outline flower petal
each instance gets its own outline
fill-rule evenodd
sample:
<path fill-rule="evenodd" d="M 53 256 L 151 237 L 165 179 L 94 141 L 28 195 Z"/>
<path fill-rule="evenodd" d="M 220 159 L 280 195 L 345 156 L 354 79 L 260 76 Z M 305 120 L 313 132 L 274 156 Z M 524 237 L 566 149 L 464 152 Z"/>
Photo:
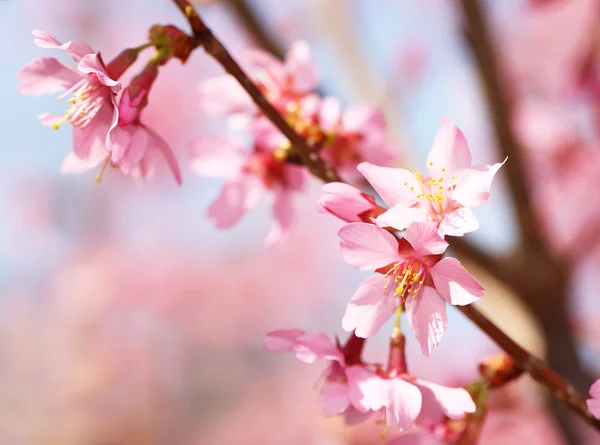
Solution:
<path fill-rule="evenodd" d="M 432 424 L 436 424 L 442 419 L 444 415 L 452 419 L 462 419 L 466 413 L 472 413 L 476 411 L 476 406 L 468 392 L 463 388 L 453 388 L 440 385 L 417 378 L 414 384 L 420 388 L 423 399 L 423 404 L 421 412 L 421 416 L 429 420 Z"/>
<path fill-rule="evenodd" d="M 312 58 L 310 48 L 307 42 L 303 41 L 296 41 L 290 48 L 285 59 L 285 69 L 288 75 L 292 80 L 292 88 L 295 92 L 300 94 L 307 93 L 316 88 L 318 75 L 316 66 Z"/>
<path fill-rule="evenodd" d="M 121 85 L 117 80 L 113 80 L 108 74 L 98 55 L 99 54 L 86 54 L 80 61 L 77 68 L 80 72 L 86 74 L 94 74 L 102 84 L 113 89 L 113 92 L 117 92 L 121 89 Z"/>
<path fill-rule="evenodd" d="M 448 243 L 442 238 L 438 232 L 438 227 L 436 223 L 432 222 L 413 222 L 406 228 L 406 238 L 411 245 L 415 252 L 416 256 L 420 257 L 428 255 L 436 255 L 444 253 L 448 246 Z"/>
<path fill-rule="evenodd" d="M 381 139 L 385 130 L 386 124 L 383 114 L 379 108 L 373 105 L 367 104 L 353 105 L 347 107 L 343 114 L 342 121 L 342 126 L 345 133 L 357 133 L 364 134 L 365 137 Z"/>
<path fill-rule="evenodd" d="M 374 270 L 392 263 L 397 262 L 400 258 L 398 251 L 398 241 L 392 234 L 372 224 L 356 222 L 358 223 L 350 223 L 342 227 L 338 232 L 340 239 L 340 247 L 342 256 L 345 261 L 351 265 L 361 270 Z"/>
<path fill-rule="evenodd" d="M 491 185 L 494 177 L 499 168 L 505 163 L 507 159 L 503 162 L 488 166 L 486 165 L 473 167 L 466 170 L 457 178 L 455 188 L 452 193 L 452 198 L 462 205 L 470 207 L 478 206 L 486 202 L 489 198 Z"/>
<path fill-rule="evenodd" d="M 386 278 L 383 275 L 377 274 L 364 280 L 358 288 L 348 304 L 342 322 L 343 329 L 349 332 L 356 330 L 355 333 L 357 337 L 366 338 L 375 335 L 379 330 L 389 319 L 397 309 L 399 302 L 398 298 L 393 296 L 394 288 L 392 277 Z"/>
<path fill-rule="evenodd" d="M 471 167 L 471 156 L 465 136 L 457 126 L 446 118 L 441 121 L 438 131 L 427 159 L 429 171 L 432 177 L 449 175 L 467 168 Z"/>
<path fill-rule="evenodd" d="M 590 395 L 594 398 L 596 398 L 600 399 L 600 380 L 598 380 L 592 384 L 589 391 Z"/>
<path fill-rule="evenodd" d="M 468 305 L 478 300 L 483 294 L 484 289 L 469 273 L 456 258 L 444 258 L 432 267 L 429 270 L 436 289 L 445 300 L 454 305 Z"/>
<path fill-rule="evenodd" d="M 588 399 L 586 403 L 588 408 L 592 415 L 598 419 L 600 419 L 600 400 L 596 399 Z"/>
<path fill-rule="evenodd" d="M 296 338 L 296 343 L 294 348 L 298 359 L 306 363 L 312 363 L 318 360 L 326 359 L 343 363 L 344 359 L 343 355 L 337 346 L 333 342 L 329 336 L 323 333 L 317 333 L 315 334 L 304 334 Z"/>
<path fill-rule="evenodd" d="M 195 138 L 190 145 L 190 166 L 193 171 L 200 176 L 213 177 L 218 177 L 230 179 L 240 175 L 243 166 L 248 158 L 248 153 L 243 143 L 239 138 L 228 135 L 205 134 Z"/>
<path fill-rule="evenodd" d="M 266 239 L 266 244 L 268 248 L 285 241 L 291 232 L 294 220 L 294 212 L 291 198 L 288 192 L 284 190 L 275 191 L 272 209 L 274 220 Z"/>
<path fill-rule="evenodd" d="M 356 425 L 365 421 L 372 417 L 375 411 L 370 411 L 363 413 L 357 410 L 353 406 L 349 406 L 344 413 L 344 422 L 346 426 L 351 426 Z"/>
<path fill-rule="evenodd" d="M 418 207 L 408 207 L 403 204 L 397 204 L 379 216 L 376 221 L 380 227 L 392 227 L 398 230 L 403 230 L 411 224 L 411 223 L 420 221 L 423 222 L 427 221 L 428 215 L 427 211 L 425 209 Z"/>
<path fill-rule="evenodd" d="M 445 213 L 438 229 L 440 236 L 461 236 L 467 233 L 472 232 L 478 229 L 479 225 L 477 220 L 469 207 L 462 207 L 452 211 L 454 212 Z"/>
<path fill-rule="evenodd" d="M 144 126 L 149 136 L 149 145 L 148 149 L 160 153 L 165 159 L 170 170 L 174 177 L 177 184 L 181 186 L 182 179 L 178 161 L 167 142 L 155 132 Z"/>
<path fill-rule="evenodd" d="M 421 348 L 423 355 L 429 357 L 434 349 L 439 345 L 442 337 L 446 330 L 448 322 L 446 311 L 446 302 L 438 293 L 435 289 L 429 286 L 424 286 L 419 294 L 416 298 L 407 298 L 405 303 L 408 321 Z"/>
<path fill-rule="evenodd" d="M 318 397 L 318 403 L 322 405 L 322 414 L 326 416 L 338 415 L 346 411 L 350 404 L 348 394 L 348 384 L 333 381 L 331 382 L 327 382 L 321 391 Z"/>
<path fill-rule="evenodd" d="M 53 35 L 45 31 L 36 30 L 31 33 L 37 38 L 33 41 L 38 47 L 47 48 L 62 49 L 68 52 L 75 62 L 79 62 L 85 55 L 94 53 L 94 50 L 86 43 L 79 41 L 72 40 L 63 44 Z"/>
<path fill-rule="evenodd" d="M 394 379 L 385 380 L 385 384 L 382 389 L 385 402 L 387 425 L 390 427 L 397 427 L 401 431 L 409 429 L 413 424 L 421 410 L 422 402 L 422 398 L 421 391 L 414 385 L 400 378 L 392 378 Z"/>
<path fill-rule="evenodd" d="M 205 80 L 198 85 L 199 101 L 200 108 L 207 113 L 218 115 L 231 115 L 251 113 L 255 110 L 255 106 L 250 97 L 240 84 L 230 75 L 225 75 Z"/>
<path fill-rule="evenodd" d="M 263 189 L 259 182 L 252 176 L 245 175 L 241 177 L 226 181 L 221 190 L 219 195 L 208 208 L 207 215 L 216 228 L 221 229 L 230 228 L 238 222 L 246 212 L 252 209 L 258 203 L 258 197 L 262 195 Z"/>
<path fill-rule="evenodd" d="M 348 383 L 348 394 L 350 402 L 354 408 L 360 412 L 365 413 L 369 411 L 376 411 L 383 407 L 385 401 L 382 397 L 382 384 L 383 380 L 378 377 L 362 365 L 348 366 L 345 370 Z"/>
<path fill-rule="evenodd" d="M 381 167 L 364 161 L 357 166 L 357 170 L 362 174 L 378 193 L 386 204 L 390 207 L 400 204 L 409 207 L 417 202 L 416 193 L 415 191 L 420 189 L 419 183 L 413 174 L 407 170 L 397 168 Z"/>
<path fill-rule="evenodd" d="M 347 222 L 358 222 L 362 221 L 361 215 L 374 209 L 376 206 L 373 198 L 350 185 L 339 182 L 325 184 L 322 189 L 324 193 L 322 197 L 317 201 L 317 208 L 320 213 L 330 213 Z"/>
<path fill-rule="evenodd" d="M 305 331 L 298 329 L 280 329 L 269 331 L 265 337 L 263 345 L 266 349 L 272 352 L 277 352 L 290 351 L 294 350 L 297 338 L 305 334 Z"/>
<path fill-rule="evenodd" d="M 333 96 L 328 96 L 321 101 L 318 119 L 322 130 L 326 132 L 332 133 L 336 131 L 339 125 L 341 117 L 341 106 L 339 100 Z"/>
<path fill-rule="evenodd" d="M 17 74 L 20 81 L 18 87 L 18 91 L 23 94 L 36 95 L 50 93 L 54 93 L 68 90 L 74 84 L 81 80 L 82 76 L 74 69 L 63 64 L 54 58 L 41 58 L 32 61 L 21 69 Z"/>

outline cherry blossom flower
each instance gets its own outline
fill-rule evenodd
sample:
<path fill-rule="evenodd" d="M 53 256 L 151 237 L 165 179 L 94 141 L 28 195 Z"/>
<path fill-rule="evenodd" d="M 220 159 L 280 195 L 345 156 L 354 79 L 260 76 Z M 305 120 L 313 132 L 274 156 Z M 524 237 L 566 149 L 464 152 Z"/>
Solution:
<path fill-rule="evenodd" d="M 399 148 L 386 140 L 386 123 L 382 113 L 377 107 L 370 105 L 354 105 L 347 107 L 342 113 L 339 101 L 331 96 L 324 99 L 320 105 L 318 120 L 321 130 L 326 136 L 326 141 L 321 151 L 322 156 L 344 175 L 351 179 L 356 178 L 356 166 L 363 161 L 382 166 L 392 166 L 398 157 Z"/>
<path fill-rule="evenodd" d="M 467 391 L 461 388 L 450 388 L 413 377 L 405 373 L 389 375 L 376 366 L 376 371 L 370 371 L 368 366 L 359 361 L 355 363 L 347 363 L 343 351 L 324 334 L 307 334 L 299 329 L 273 330 L 267 334 L 264 344 L 267 349 L 274 352 L 293 351 L 299 360 L 309 363 L 324 359 L 331 362 L 324 374 L 324 383 L 318 399 L 323 405 L 323 414 L 328 415 L 344 414 L 347 425 L 367 419 L 374 412 L 379 411 L 384 415 L 388 427 L 396 427 L 401 431 L 409 429 L 416 421 L 428 424 L 436 424 L 447 418 L 458 419 L 463 417 L 466 412 L 475 412 L 475 405 Z"/>
<path fill-rule="evenodd" d="M 375 218 L 386 210 L 375 203 L 375 197 L 362 192 L 349 184 L 338 182 L 325 184 L 322 189 L 324 193 L 317 203 L 317 208 L 320 213 L 330 213 L 347 222 L 371 222 L 371 218 Z"/>
<path fill-rule="evenodd" d="M 61 172 L 80 172 L 95 167 L 105 160 L 107 155 L 105 143 L 109 127 L 118 117 L 115 101 L 115 95 L 121 88 L 121 84 L 110 75 L 99 54 L 95 52 L 84 42 L 72 41 L 63 44 L 52 35 L 43 31 L 34 31 L 36 45 L 45 48 L 63 49 L 68 52 L 77 64 L 77 69 L 66 66 L 54 58 L 43 58 L 34 60 L 21 69 L 18 75 L 20 79 L 19 91 L 24 94 L 38 95 L 38 94 L 63 92 L 58 99 L 70 96 L 67 111 L 61 116 L 44 113 L 39 116 L 43 125 L 52 125 L 56 130 L 65 122 L 73 123 L 73 150 L 67 157 L 61 168 Z"/>
<path fill-rule="evenodd" d="M 298 359 L 306 363 L 313 363 L 318 360 L 330 360 L 330 365 L 324 372 L 322 378 L 323 382 L 318 401 L 323 405 L 322 409 L 323 415 L 344 415 L 347 424 L 354 424 L 366 419 L 372 414 L 383 407 L 383 401 L 380 396 L 381 392 L 377 386 L 381 384 L 381 380 L 361 363 L 347 363 L 343 353 L 339 346 L 333 344 L 330 338 L 324 333 L 314 334 L 308 334 L 299 329 L 284 329 L 270 331 L 265 338 L 264 345 L 266 349 L 273 352 L 294 351 Z"/>
<path fill-rule="evenodd" d="M 600 419 L 600 380 L 598 380 L 590 387 L 590 392 L 591 398 L 587 400 L 587 406 L 590 411 L 596 418 Z"/>
<path fill-rule="evenodd" d="M 349 223 L 339 230 L 341 253 L 346 262 L 361 270 L 374 270 L 380 273 L 364 280 L 348 304 L 342 323 L 344 330 L 349 331 L 356 329 L 355 334 L 360 337 L 374 336 L 402 303 L 405 308 L 409 322 L 424 355 L 428 356 L 439 343 L 447 326 L 446 301 L 454 305 L 466 305 L 478 300 L 483 294 L 483 288 L 455 258 L 439 259 L 449 245 L 437 232 L 436 224 L 429 222 L 417 222 L 408 226 L 405 237 L 399 241 L 390 233 L 372 224 L 362 223 Z"/>
<path fill-rule="evenodd" d="M 411 170 L 387 168 L 367 163 L 359 164 L 358 169 L 372 185 L 390 209 L 378 217 L 378 223 L 382 226 L 391 226 L 401 231 L 414 221 L 432 221 L 438 225 L 440 235 L 461 236 L 478 228 L 478 222 L 469 208 L 481 205 L 489 198 L 491 184 L 494 176 L 503 163 L 491 165 L 471 166 L 471 156 L 464 134 L 452 123 L 445 118 L 441 124 L 428 157 L 428 168 L 430 176 L 424 176 Z"/>
<path fill-rule="evenodd" d="M 202 135 L 193 142 L 191 149 L 191 168 L 200 176 L 219 177 L 226 180 L 220 194 L 210 206 L 208 210 L 208 217 L 218 229 L 230 228 L 236 224 L 245 213 L 255 208 L 268 191 L 274 193 L 273 208 L 274 223 L 267 237 L 267 245 L 272 245 L 283 241 L 289 233 L 293 223 L 292 194 L 303 189 L 305 173 L 300 166 L 288 164 L 278 156 L 285 147 L 290 147 L 285 137 L 268 125 L 254 127 L 254 146 L 252 151 L 247 150 L 243 141 L 233 136 L 221 135 Z"/>

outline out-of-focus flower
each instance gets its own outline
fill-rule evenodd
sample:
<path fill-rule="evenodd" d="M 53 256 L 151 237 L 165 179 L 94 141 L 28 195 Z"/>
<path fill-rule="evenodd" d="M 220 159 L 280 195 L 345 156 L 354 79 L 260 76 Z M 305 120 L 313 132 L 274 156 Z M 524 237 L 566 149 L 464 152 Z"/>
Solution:
<path fill-rule="evenodd" d="M 595 417 L 600 419 L 600 379 L 591 386 L 590 391 L 591 398 L 587 400 L 587 405 L 589 410 Z"/>
<path fill-rule="evenodd" d="M 445 118 L 441 124 L 428 157 L 428 168 L 430 176 L 423 176 L 410 170 L 381 167 L 368 163 L 363 163 L 358 166 L 359 170 L 376 190 L 390 209 L 378 217 L 377 222 L 383 226 L 391 226 L 399 230 L 405 229 L 412 221 L 429 221 L 436 222 L 440 235 L 461 236 L 478 228 L 478 222 L 472 213 L 470 207 L 482 205 L 489 197 L 491 184 L 494 176 L 503 163 L 491 165 L 471 166 L 471 156 L 464 134 L 452 123 Z"/>
<path fill-rule="evenodd" d="M 371 222 L 371 218 L 375 218 L 386 210 L 375 203 L 375 197 L 362 192 L 354 187 L 345 183 L 337 182 L 324 185 L 322 189 L 324 193 L 317 203 L 317 208 L 320 213 L 330 213 L 347 222 Z"/>
<path fill-rule="evenodd" d="M 78 172 L 94 168 L 104 161 L 107 155 L 105 144 L 108 131 L 112 122 L 118 118 L 115 95 L 121 88 L 121 84 L 111 76 L 98 53 L 94 52 L 88 45 L 82 42 L 72 41 L 63 44 L 52 35 L 43 31 L 34 31 L 35 42 L 39 47 L 62 49 L 68 52 L 77 64 L 77 69 L 66 66 L 54 58 L 36 59 L 21 69 L 18 75 L 20 79 L 19 92 L 26 94 L 38 94 L 64 92 L 59 98 L 70 96 L 67 110 L 62 116 L 45 113 L 40 115 L 41 122 L 45 125 L 51 125 L 57 130 L 62 123 L 67 121 L 73 124 L 73 150 L 66 158 L 62 168 L 62 172 Z M 73 167 L 74 162 L 79 166 Z"/>
<path fill-rule="evenodd" d="M 274 194 L 273 209 L 274 223 L 267 237 L 267 244 L 272 245 L 282 241 L 287 237 L 293 223 L 293 212 L 291 200 L 293 193 L 303 190 L 304 172 L 301 167 L 288 164 L 279 156 L 289 143 L 279 132 L 269 125 L 254 128 L 254 146 L 252 151 L 247 150 L 242 140 L 232 136 L 220 135 L 204 135 L 196 138 L 191 147 L 191 168 L 200 176 L 219 177 L 226 180 L 220 194 L 208 209 L 208 217 L 218 229 L 230 228 L 237 223 L 245 213 L 255 208 L 268 191 Z"/>
<path fill-rule="evenodd" d="M 479 299 L 483 294 L 483 288 L 455 258 L 439 259 L 449 244 L 438 235 L 436 224 L 429 222 L 412 223 L 407 229 L 406 237 L 398 241 L 392 234 L 372 224 L 360 223 L 350 223 L 341 228 L 339 232 L 341 251 L 344 260 L 360 270 L 374 270 L 380 273 L 366 279 L 359 287 L 348 304 L 342 323 L 344 329 L 348 331 L 356 330 L 356 335 L 360 337 L 374 336 L 402 303 L 405 307 L 409 322 L 424 354 L 428 356 L 439 343 L 447 326 L 446 301 L 454 305 L 467 305 Z"/>

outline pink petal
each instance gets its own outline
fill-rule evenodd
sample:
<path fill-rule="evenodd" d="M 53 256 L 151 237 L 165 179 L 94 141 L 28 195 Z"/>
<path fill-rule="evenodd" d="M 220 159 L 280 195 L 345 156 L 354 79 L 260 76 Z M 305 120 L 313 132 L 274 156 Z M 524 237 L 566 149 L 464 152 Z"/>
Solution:
<path fill-rule="evenodd" d="M 316 66 L 312 58 L 309 45 L 303 41 L 298 41 L 293 44 L 286 55 L 285 62 L 285 66 L 288 76 L 291 76 L 292 82 L 292 88 L 295 92 L 300 94 L 307 93 L 317 87 L 317 79 L 318 75 Z"/>
<path fill-rule="evenodd" d="M 257 48 L 252 48 L 247 51 L 245 58 L 253 67 L 252 73 L 252 77 L 257 77 L 259 82 L 265 83 L 265 86 L 270 87 L 270 82 L 275 81 L 280 87 L 285 82 L 286 74 L 283 63 L 278 59 L 267 52 Z M 263 79 L 265 73 L 270 79 Z"/>
<path fill-rule="evenodd" d="M 414 382 L 421 390 L 423 398 L 422 414 L 434 423 L 436 417 L 440 420 L 437 414 L 441 409 L 442 414 L 452 419 L 460 419 L 464 417 L 465 413 L 472 413 L 476 411 L 476 406 L 468 392 L 462 388 L 452 388 L 425 381 L 426 380 L 418 379 Z"/>
<path fill-rule="evenodd" d="M 319 124 L 323 131 L 331 133 L 335 132 L 339 126 L 341 115 L 341 105 L 338 99 L 331 96 L 329 96 L 322 100 L 318 118 L 319 120 Z"/>
<path fill-rule="evenodd" d="M 111 153 L 111 158 L 114 163 L 119 163 L 124 158 L 131 143 L 132 134 L 127 127 L 119 126 L 118 125 L 110 130 L 108 138 L 108 148 Z"/>
<path fill-rule="evenodd" d="M 448 243 L 439 235 L 437 223 L 431 222 L 413 222 L 406 228 L 406 238 L 414 250 L 417 257 L 420 257 L 428 255 L 435 255 L 444 253 L 448 246 Z"/>
<path fill-rule="evenodd" d="M 114 107 L 111 103 L 105 103 L 91 121 L 83 129 L 73 126 L 73 151 L 80 159 L 89 159 L 94 157 L 92 153 L 98 155 L 100 160 L 105 159 L 108 152 L 106 141 L 113 117 Z"/>
<path fill-rule="evenodd" d="M 350 426 L 356 425 L 365 421 L 372 417 L 375 411 L 370 411 L 363 413 L 357 410 L 353 406 L 349 406 L 344 413 L 344 421 L 345 425 Z"/>
<path fill-rule="evenodd" d="M 295 351 L 298 359 L 306 363 L 312 363 L 318 360 L 326 359 L 339 362 L 343 362 L 344 358 L 343 355 L 337 346 L 332 341 L 330 337 L 323 333 L 318 333 L 316 334 L 303 334 L 296 339 Z"/>
<path fill-rule="evenodd" d="M 344 112 L 342 119 L 342 126 L 345 133 L 359 133 L 364 135 L 369 138 L 381 138 L 384 134 L 386 125 L 385 120 L 381 111 L 378 107 L 371 105 L 366 105 L 353 105 L 348 107 Z"/>
<path fill-rule="evenodd" d="M 484 289 L 466 270 L 456 258 L 444 258 L 432 267 L 429 270 L 437 291 L 445 300 L 454 305 L 468 305 L 478 300 L 483 294 Z"/>
<path fill-rule="evenodd" d="M 436 290 L 428 286 L 424 286 L 416 299 L 412 298 L 407 298 L 405 304 L 408 321 L 421 348 L 423 355 L 429 357 L 434 349 L 438 346 L 447 327 L 448 321 L 446 313 L 446 303 Z"/>
<path fill-rule="evenodd" d="M 588 408 L 592 415 L 598 419 L 600 419 L 600 400 L 596 399 L 588 399 L 586 403 Z"/>
<path fill-rule="evenodd" d="M 422 398 L 421 391 L 415 386 L 407 382 L 400 378 L 394 378 L 386 381 L 383 390 L 383 395 L 385 402 L 387 425 L 390 427 L 397 427 L 401 431 L 409 429 L 413 424 L 421 410 L 422 402 Z"/>
<path fill-rule="evenodd" d="M 149 145 L 148 149 L 160 153 L 165 159 L 170 170 L 174 177 L 177 184 L 181 186 L 182 179 L 178 161 L 170 147 L 165 140 L 158 135 L 158 134 L 144 126 L 149 136 Z"/>
<path fill-rule="evenodd" d="M 195 138 L 192 142 L 190 148 L 190 167 L 197 174 L 201 176 L 231 179 L 239 175 L 248 158 L 248 152 L 242 141 L 238 138 L 234 136 L 211 134 L 205 134 Z"/>
<path fill-rule="evenodd" d="M 307 174 L 307 172 L 305 168 L 301 166 L 288 164 L 283 164 L 283 173 L 285 180 L 285 187 L 287 191 L 297 191 L 299 192 L 304 191 Z"/>
<path fill-rule="evenodd" d="M 377 224 L 381 227 L 385 227 L 387 226 L 392 227 L 398 230 L 403 230 L 412 223 L 420 221 L 423 222 L 427 221 L 428 213 L 425 209 L 418 207 L 407 207 L 402 204 L 397 204 L 382 214 L 377 217 Z"/>
<path fill-rule="evenodd" d="M 240 84 L 230 75 L 222 76 L 205 80 L 198 85 L 199 103 L 202 110 L 208 113 L 219 115 L 231 115 L 238 114 L 253 113 L 256 108 L 250 97 Z"/>
<path fill-rule="evenodd" d="M 90 46 L 83 42 L 77 41 L 69 41 L 63 44 L 53 35 L 45 31 L 36 30 L 31 33 L 37 38 L 33 40 L 38 47 L 47 48 L 62 49 L 68 52 L 75 62 L 79 62 L 85 55 L 94 53 L 93 49 Z"/>
<path fill-rule="evenodd" d="M 88 171 L 97 167 L 100 163 L 104 161 L 104 158 L 96 157 L 81 158 L 77 156 L 74 152 L 69 152 L 63 161 L 61 165 L 60 170 L 61 174 L 79 174 L 84 173 Z"/>
<path fill-rule="evenodd" d="M 456 186 L 452 193 L 452 198 L 462 205 L 470 207 L 478 206 L 486 202 L 489 198 L 492 181 L 499 168 L 506 162 L 506 158 L 503 163 L 497 163 L 491 166 L 486 165 L 473 167 L 466 170 L 456 179 Z"/>
<path fill-rule="evenodd" d="M 337 415 L 346 411 L 350 404 L 348 394 L 348 385 L 343 383 L 335 382 L 327 382 L 321 391 L 318 397 L 318 403 L 322 405 L 322 413 L 326 416 Z"/>
<path fill-rule="evenodd" d="M 444 117 L 441 123 L 427 159 L 428 167 L 432 177 L 447 176 L 471 166 L 471 156 L 465 136 L 455 124 Z M 443 167 L 446 172 L 441 172 Z"/>
<path fill-rule="evenodd" d="M 419 184 L 414 175 L 407 170 L 402 169 L 377 166 L 366 162 L 362 162 L 357 167 L 358 171 L 362 174 L 378 193 L 386 204 L 390 207 L 401 204 L 407 207 L 414 205 L 417 201 L 416 195 L 420 188 Z M 414 190 L 409 190 L 411 186 Z"/>
<path fill-rule="evenodd" d="M 386 278 L 379 273 L 368 278 L 362 282 L 349 302 L 342 320 L 342 325 L 343 329 L 349 332 L 356 330 L 355 333 L 358 337 L 367 338 L 376 334 L 379 330 L 389 319 L 397 309 L 399 302 L 398 298 L 393 296 L 394 288 L 393 277 Z"/>
<path fill-rule="evenodd" d="M 345 261 L 351 265 L 361 270 L 374 270 L 392 263 L 397 262 L 400 258 L 398 251 L 398 241 L 392 234 L 372 224 L 356 222 L 358 223 L 350 223 L 342 227 L 338 232 L 340 239 L 340 247 L 342 256 Z"/>
<path fill-rule="evenodd" d="M 229 228 L 236 224 L 242 217 L 247 212 L 252 209 L 258 200 L 253 197 L 262 193 L 257 191 L 263 187 L 253 177 L 245 176 L 241 177 L 232 179 L 225 182 L 219 195 L 208 208 L 207 215 L 216 228 L 221 229 Z"/>
<path fill-rule="evenodd" d="M 385 138 L 369 138 L 357 144 L 357 149 L 362 160 L 379 166 L 386 166 L 388 167 L 393 166 L 398 158 L 401 151 L 399 146 L 386 140 Z"/>
<path fill-rule="evenodd" d="M 134 124 L 130 129 L 131 139 L 119 164 L 123 172 L 127 174 L 133 169 L 137 167 L 147 151 L 149 142 L 149 135 L 143 127 Z M 123 132 L 127 132 L 127 130 L 122 130 Z"/>
<path fill-rule="evenodd" d="M 274 219 L 273 218 L 273 223 L 265 241 L 267 247 L 271 247 L 285 241 L 291 232 L 294 221 L 294 212 L 290 195 L 287 191 L 282 190 L 275 192 L 272 210 Z"/>
<path fill-rule="evenodd" d="M 277 330 L 273 330 L 268 332 L 264 340 L 264 347 L 271 352 L 281 352 L 294 350 L 297 338 L 305 334 L 305 331 L 298 329 L 281 329 Z"/>
<path fill-rule="evenodd" d="M 382 380 L 373 373 L 361 365 L 356 365 L 345 368 L 348 384 L 348 394 L 350 402 L 355 409 L 360 412 L 365 413 L 369 411 L 376 411 L 383 407 L 385 401 L 382 395 Z"/>
<path fill-rule="evenodd" d="M 63 116 L 50 113 L 41 113 L 38 115 L 38 119 L 42 125 L 47 126 L 51 126 L 55 124 L 60 122 L 63 117 Z"/>
<path fill-rule="evenodd" d="M 462 207 L 452 211 L 454 212 L 445 213 L 438 229 L 440 236 L 461 236 L 467 233 L 472 232 L 478 229 L 479 225 L 477 220 L 469 207 Z"/>
<path fill-rule="evenodd" d="M 54 58 L 41 58 L 32 61 L 21 69 L 17 74 L 20 81 L 18 87 L 18 91 L 23 94 L 35 95 L 65 91 L 79 81 L 82 77 L 76 70 L 63 64 Z"/>
<path fill-rule="evenodd" d="M 317 208 L 320 213 L 324 213 L 328 212 L 347 222 L 358 222 L 363 220 L 360 215 L 375 208 L 374 202 L 368 199 L 367 195 L 350 185 L 339 182 L 335 182 L 324 185 L 322 189 L 324 193 L 317 203 Z"/>
<path fill-rule="evenodd" d="M 595 398 L 600 399 L 600 379 L 599 379 L 591 385 L 589 392 L 592 397 Z"/>
<path fill-rule="evenodd" d="M 80 72 L 86 74 L 95 74 L 99 81 L 105 86 L 112 87 L 114 92 L 118 92 L 121 86 L 119 82 L 116 80 L 111 79 L 97 54 L 87 54 L 82 58 L 77 67 Z"/>

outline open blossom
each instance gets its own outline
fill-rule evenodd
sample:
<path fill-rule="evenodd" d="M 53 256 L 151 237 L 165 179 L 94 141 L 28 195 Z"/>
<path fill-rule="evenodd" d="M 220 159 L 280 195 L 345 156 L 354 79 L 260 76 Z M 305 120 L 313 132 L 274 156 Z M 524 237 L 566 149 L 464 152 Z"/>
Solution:
<path fill-rule="evenodd" d="M 450 388 L 422 380 L 404 373 L 391 375 L 382 371 L 380 366 L 371 367 L 358 359 L 348 363 L 343 350 L 332 342 L 326 334 L 307 334 L 300 329 L 274 330 L 268 333 L 264 343 L 267 349 L 274 352 L 293 351 L 299 360 L 309 363 L 324 359 L 329 360 L 330 364 L 323 375 L 323 384 L 318 401 L 323 404 L 323 414 L 328 415 L 344 415 L 347 424 L 352 424 L 366 419 L 375 412 L 379 411 L 385 416 L 387 427 L 395 427 L 402 431 L 409 429 L 416 421 L 427 425 L 439 423 L 445 418 L 460 419 L 466 412 L 475 412 L 475 406 L 468 392 L 461 388 Z"/>
<path fill-rule="evenodd" d="M 471 166 L 471 156 L 464 134 L 452 123 L 445 118 L 441 124 L 428 157 L 429 176 L 424 176 L 411 170 L 381 167 L 368 163 L 359 164 L 358 169 L 375 189 L 390 209 L 377 218 L 379 226 L 390 226 L 402 231 L 413 221 L 431 221 L 438 225 L 440 235 L 461 236 L 478 228 L 478 222 L 469 208 L 484 204 L 488 198 L 493 177 L 503 164 L 499 163 L 492 165 Z"/>
<path fill-rule="evenodd" d="M 243 141 L 233 136 L 221 135 L 204 135 L 196 138 L 191 147 L 191 167 L 200 176 L 217 177 L 226 179 L 221 192 L 208 209 L 208 217 L 218 229 L 230 228 L 236 224 L 245 213 L 255 208 L 268 191 L 273 194 L 273 209 L 274 223 L 267 237 L 267 246 L 283 241 L 289 233 L 293 222 L 292 195 L 303 189 L 305 173 L 300 166 L 288 164 L 277 155 L 283 148 L 289 146 L 287 140 L 277 131 L 267 125 L 255 127 L 253 151 L 248 150 Z"/>
<path fill-rule="evenodd" d="M 360 270 L 374 270 L 379 273 L 368 278 L 361 284 L 348 304 L 342 323 L 345 330 L 354 331 L 358 337 L 374 336 L 402 303 L 405 308 L 409 322 L 424 355 L 428 356 L 439 343 L 447 327 L 446 302 L 455 305 L 466 305 L 478 300 L 483 294 L 483 288 L 455 258 L 440 258 L 449 244 L 438 234 L 436 224 L 429 222 L 417 222 L 408 226 L 405 237 L 399 241 L 390 233 L 372 224 L 362 223 L 351 223 L 342 227 L 339 232 L 341 251 L 344 260 Z"/>
<path fill-rule="evenodd" d="M 324 184 L 323 189 L 324 195 L 317 201 L 317 208 L 320 213 L 330 213 L 347 222 L 371 222 L 371 218 L 375 218 L 386 210 L 376 204 L 374 197 L 362 192 L 349 184 L 338 182 Z"/>
<path fill-rule="evenodd" d="M 69 97 L 67 109 L 62 116 L 45 113 L 40 115 L 40 119 L 44 125 L 51 125 L 56 129 L 66 121 L 73 125 L 73 150 L 66 158 L 62 168 L 63 172 L 77 172 L 93 168 L 105 160 L 107 155 L 105 144 L 107 134 L 112 122 L 117 119 L 118 114 L 115 102 L 115 95 L 121 88 L 121 84 L 110 75 L 99 54 L 95 52 L 84 42 L 72 41 L 63 44 L 52 35 L 42 31 L 34 31 L 36 45 L 45 48 L 63 49 L 68 52 L 77 64 L 77 69 L 66 66 L 54 58 L 43 58 L 34 60 L 21 69 L 18 75 L 20 80 L 19 89 L 21 93 L 33 95 L 62 92 L 58 99 Z"/>
<path fill-rule="evenodd" d="M 590 411 L 596 418 L 600 419 L 600 379 L 591 386 L 590 390 L 590 394 L 592 398 L 587 400 L 587 406 Z"/>

